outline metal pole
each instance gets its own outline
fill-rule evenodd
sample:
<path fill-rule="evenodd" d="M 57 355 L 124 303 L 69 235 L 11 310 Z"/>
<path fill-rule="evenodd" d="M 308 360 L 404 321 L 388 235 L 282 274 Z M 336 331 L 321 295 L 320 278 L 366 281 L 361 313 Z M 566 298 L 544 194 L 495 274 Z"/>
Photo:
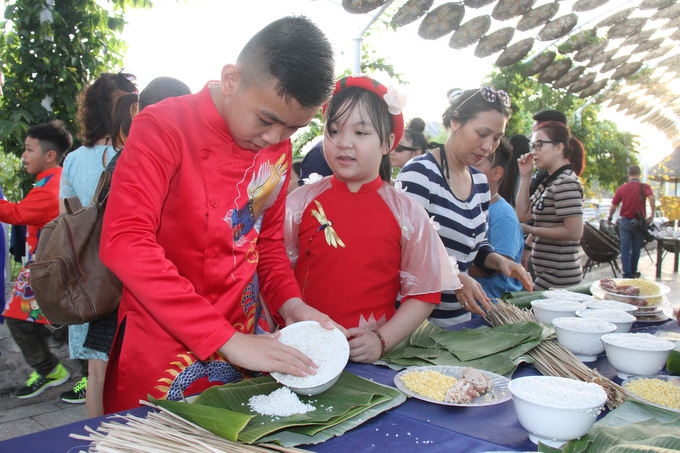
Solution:
<path fill-rule="evenodd" d="M 395 0 L 388 0 L 377 12 L 376 14 L 372 16 L 368 23 L 362 28 L 357 37 L 353 38 L 354 44 L 354 61 L 353 74 L 361 74 L 361 60 L 362 42 L 363 36 L 366 32 L 384 12 Z"/>

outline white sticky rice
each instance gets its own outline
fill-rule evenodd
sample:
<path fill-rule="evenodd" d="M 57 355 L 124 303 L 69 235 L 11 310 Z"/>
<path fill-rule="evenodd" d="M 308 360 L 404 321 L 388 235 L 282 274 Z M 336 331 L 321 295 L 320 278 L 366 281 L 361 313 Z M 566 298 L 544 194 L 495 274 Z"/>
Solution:
<path fill-rule="evenodd" d="M 309 404 L 302 403 L 296 394 L 286 387 L 282 387 L 274 391 L 268 395 L 254 395 L 249 399 L 248 406 L 254 411 L 262 415 L 277 416 L 289 416 L 297 414 L 303 414 L 317 409 Z"/>
<path fill-rule="evenodd" d="M 577 408 L 588 407 L 599 404 L 603 404 L 607 397 L 605 390 L 600 385 L 593 383 L 588 383 L 572 379 L 544 376 L 531 376 L 517 381 L 513 387 L 513 393 L 520 398 L 539 404 L 550 406 L 566 408 Z"/>
<path fill-rule="evenodd" d="M 324 384 L 334 378 L 345 368 L 349 355 L 349 345 L 343 334 L 338 329 L 328 330 L 316 322 L 303 322 L 294 324 L 282 330 L 278 340 L 283 343 L 299 350 L 317 364 L 316 374 L 303 377 L 279 373 L 272 373 L 273 377 L 281 384 L 289 387 L 302 388 L 309 388 Z"/>
<path fill-rule="evenodd" d="M 572 317 L 568 318 L 558 318 L 552 321 L 557 327 L 585 332 L 607 332 L 612 330 L 615 326 L 608 322 L 601 319 L 593 318 L 587 318 Z"/>
<path fill-rule="evenodd" d="M 626 333 L 628 334 L 612 335 L 607 337 L 608 342 L 614 345 L 626 348 L 634 349 L 653 350 L 660 350 L 672 348 L 672 343 L 668 341 L 650 334 L 644 333 Z"/>
<path fill-rule="evenodd" d="M 559 311 L 574 311 L 585 308 L 585 305 L 581 302 L 570 300 L 564 300 L 553 298 L 548 299 L 544 299 L 534 300 L 532 304 L 535 306 L 548 310 Z"/>

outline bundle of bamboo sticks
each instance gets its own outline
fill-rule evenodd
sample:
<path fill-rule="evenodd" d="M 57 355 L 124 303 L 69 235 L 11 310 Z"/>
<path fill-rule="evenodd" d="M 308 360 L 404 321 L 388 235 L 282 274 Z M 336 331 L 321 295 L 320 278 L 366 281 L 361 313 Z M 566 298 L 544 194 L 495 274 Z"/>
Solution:
<path fill-rule="evenodd" d="M 87 427 L 88 435 L 71 434 L 70 437 L 90 442 L 88 452 L 105 453 L 219 453 L 223 452 L 246 453 L 270 453 L 274 452 L 291 453 L 309 453 L 308 451 L 295 448 L 287 448 L 272 444 L 252 445 L 246 445 L 224 439 L 184 419 L 161 407 L 157 407 L 145 401 L 139 402 L 157 408 L 161 412 L 150 412 L 144 417 L 138 417 L 133 415 L 117 416 L 121 421 L 103 421 L 97 430 Z"/>
<path fill-rule="evenodd" d="M 527 353 L 534 359 L 533 365 L 544 375 L 570 378 L 599 384 L 604 388 L 608 396 L 607 407 L 611 410 L 621 405 L 627 396 L 620 386 L 599 374 L 596 369 L 589 368 L 570 351 L 566 349 L 553 339 L 549 339 L 544 341 Z M 528 310 L 523 310 L 518 307 L 503 301 L 499 300 L 497 304 L 492 304 L 492 308 L 487 313 L 486 320 L 495 327 L 504 324 L 510 324 L 525 321 L 536 322 L 532 312 Z"/>

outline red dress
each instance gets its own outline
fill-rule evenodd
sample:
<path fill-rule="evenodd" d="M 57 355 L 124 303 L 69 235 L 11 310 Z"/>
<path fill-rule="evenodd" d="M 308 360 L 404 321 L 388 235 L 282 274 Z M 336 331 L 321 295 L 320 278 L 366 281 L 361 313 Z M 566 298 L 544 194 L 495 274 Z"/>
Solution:
<path fill-rule="evenodd" d="M 104 408 L 107 413 L 139 406 L 138 399 L 177 397 L 183 392 L 190 394 L 232 378 L 234 370 L 215 353 L 236 332 L 252 333 L 257 323 L 264 326 L 264 318 L 256 315 L 258 307 L 258 282 L 272 312 L 276 312 L 287 299 L 300 296 L 283 244 L 283 219 L 291 151 L 290 140 L 255 153 L 241 148 L 233 141 L 224 121 L 215 108 L 207 85 L 200 93 L 167 100 L 145 108 L 135 119 L 114 175 L 104 221 L 101 254 L 102 261 L 123 281 L 124 287 L 119 313 L 119 325 L 107 369 Z"/>
<path fill-rule="evenodd" d="M 5 200 L 0 200 L 0 222 L 16 225 L 27 225 L 27 239 L 29 250 L 29 261 L 37 246 L 39 229 L 59 215 L 59 189 L 62 167 L 56 167 L 39 173 L 35 187 L 18 203 L 12 203 Z M 27 266 L 20 271 L 2 315 L 13 318 L 47 324 L 48 322 L 42 313 L 36 302 L 30 286 L 30 274 Z"/>
<path fill-rule="evenodd" d="M 395 302 L 400 293 L 404 298 L 413 297 L 425 302 L 439 304 L 441 290 L 460 287 L 455 268 L 422 207 L 379 179 L 363 185 L 357 193 L 350 192 L 345 183 L 332 176 L 312 185 L 306 185 L 292 193 L 287 201 L 286 218 L 286 244 L 289 255 L 295 262 L 295 274 L 305 302 L 330 316 L 335 321 L 347 328 L 355 327 L 376 328 L 386 323 L 395 314 Z"/>

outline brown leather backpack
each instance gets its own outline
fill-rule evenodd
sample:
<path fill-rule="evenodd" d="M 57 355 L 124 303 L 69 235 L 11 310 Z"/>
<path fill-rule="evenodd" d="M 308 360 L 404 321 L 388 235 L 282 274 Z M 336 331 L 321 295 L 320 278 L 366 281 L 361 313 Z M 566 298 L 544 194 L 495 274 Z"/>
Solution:
<path fill-rule="evenodd" d="M 99 257 L 99 246 L 105 205 L 111 178 L 111 172 L 103 171 L 91 202 L 88 206 L 83 207 L 77 197 L 65 199 L 66 212 L 44 226 L 41 231 L 33 262 L 29 265 L 30 271 L 30 282 L 37 303 L 45 316 L 51 323 L 63 325 L 80 324 L 96 320 L 112 313 L 119 305 L 122 292 L 122 283 L 108 268 L 103 265 Z M 101 193 L 107 194 L 100 198 Z"/>

